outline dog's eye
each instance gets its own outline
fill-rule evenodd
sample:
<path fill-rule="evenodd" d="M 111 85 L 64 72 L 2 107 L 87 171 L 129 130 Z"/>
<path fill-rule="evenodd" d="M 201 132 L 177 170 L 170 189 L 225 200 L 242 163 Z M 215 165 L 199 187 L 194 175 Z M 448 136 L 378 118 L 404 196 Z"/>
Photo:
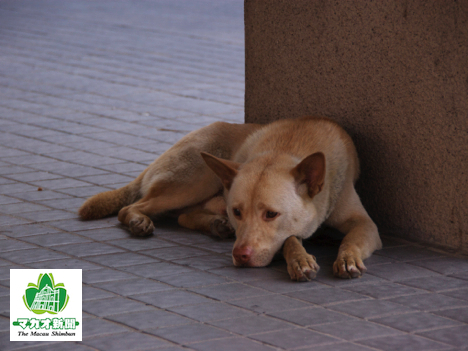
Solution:
<path fill-rule="evenodd" d="M 241 211 L 237 208 L 233 208 L 233 212 L 234 216 L 240 218 L 241 216 Z"/>
<path fill-rule="evenodd" d="M 268 210 L 265 214 L 266 219 L 272 219 L 278 216 L 278 212 L 269 211 Z"/>

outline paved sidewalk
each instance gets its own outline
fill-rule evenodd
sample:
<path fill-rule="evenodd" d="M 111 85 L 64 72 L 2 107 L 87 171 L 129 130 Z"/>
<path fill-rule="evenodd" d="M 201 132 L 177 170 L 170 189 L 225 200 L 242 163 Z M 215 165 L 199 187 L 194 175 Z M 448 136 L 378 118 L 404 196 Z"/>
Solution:
<path fill-rule="evenodd" d="M 171 221 L 157 222 L 154 236 L 146 239 L 131 238 L 115 218 L 85 222 L 77 218 L 76 211 L 85 198 L 102 191 L 119 187 L 131 180 L 159 155 L 188 132 L 218 120 L 243 123 L 244 90 L 243 1 L 211 1 L 142 1 L 0 0 L 0 350 L 292 350 L 449 350 L 468 349 L 468 260 L 394 239 L 384 238 L 385 248 L 366 261 L 369 271 L 362 279 L 342 280 L 333 277 L 331 271 L 339 240 L 325 240 L 320 236 L 306 245 L 322 267 L 317 280 L 307 283 L 290 282 L 282 260 L 262 269 L 235 269 L 229 256 L 233 241 L 220 241 L 178 227 Z M 83 268 L 83 341 L 78 343 L 9 342 L 9 272 L 10 268 Z"/>

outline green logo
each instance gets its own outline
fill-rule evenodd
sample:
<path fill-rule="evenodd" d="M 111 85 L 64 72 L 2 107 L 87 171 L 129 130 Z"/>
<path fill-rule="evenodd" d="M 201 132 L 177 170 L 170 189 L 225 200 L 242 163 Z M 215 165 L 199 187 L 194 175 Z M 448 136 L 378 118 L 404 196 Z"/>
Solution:
<path fill-rule="evenodd" d="M 69 297 L 63 283 L 55 284 L 52 273 L 40 274 L 38 278 L 37 285 L 33 283 L 29 283 L 24 295 L 23 296 L 23 300 L 27 308 L 35 314 L 42 314 L 46 312 L 52 314 L 56 314 L 64 310 L 68 303 Z"/>

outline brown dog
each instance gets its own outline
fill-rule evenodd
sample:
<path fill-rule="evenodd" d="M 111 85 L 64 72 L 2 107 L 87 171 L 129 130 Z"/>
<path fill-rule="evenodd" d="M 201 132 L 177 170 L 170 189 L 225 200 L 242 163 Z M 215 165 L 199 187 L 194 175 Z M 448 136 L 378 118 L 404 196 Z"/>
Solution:
<path fill-rule="evenodd" d="M 274 122 L 268 125 L 215 123 L 187 135 L 150 165 L 140 176 L 123 188 L 98 194 L 87 200 L 78 211 L 83 220 L 99 218 L 118 212 L 118 218 L 135 235 L 150 235 L 153 231 L 153 224 L 149 217 L 180 209 L 179 224 L 190 229 L 205 231 L 223 237 L 235 234 L 236 239 L 233 250 L 233 261 L 236 266 L 267 266 L 282 247 L 290 275 L 293 280 L 304 281 L 314 277 L 319 268 L 314 257 L 308 254 L 300 241 L 311 236 L 323 222 L 346 234 L 333 267 L 335 275 L 344 278 L 358 277 L 367 270 L 362 262 L 381 246 L 377 228 L 363 207 L 354 187 L 359 171 L 357 153 L 350 137 L 336 123 L 324 118 L 301 118 Z"/>

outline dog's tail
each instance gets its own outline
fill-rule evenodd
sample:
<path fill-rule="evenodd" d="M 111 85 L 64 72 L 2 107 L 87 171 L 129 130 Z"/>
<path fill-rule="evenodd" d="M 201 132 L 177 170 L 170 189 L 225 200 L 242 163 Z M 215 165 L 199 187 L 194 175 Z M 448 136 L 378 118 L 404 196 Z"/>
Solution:
<path fill-rule="evenodd" d="M 85 201 L 78 211 L 80 217 L 85 220 L 99 219 L 110 215 L 117 214 L 120 209 L 133 203 L 141 198 L 140 191 L 140 182 L 138 178 L 125 186 L 118 189 L 104 192 L 95 195 Z"/>

